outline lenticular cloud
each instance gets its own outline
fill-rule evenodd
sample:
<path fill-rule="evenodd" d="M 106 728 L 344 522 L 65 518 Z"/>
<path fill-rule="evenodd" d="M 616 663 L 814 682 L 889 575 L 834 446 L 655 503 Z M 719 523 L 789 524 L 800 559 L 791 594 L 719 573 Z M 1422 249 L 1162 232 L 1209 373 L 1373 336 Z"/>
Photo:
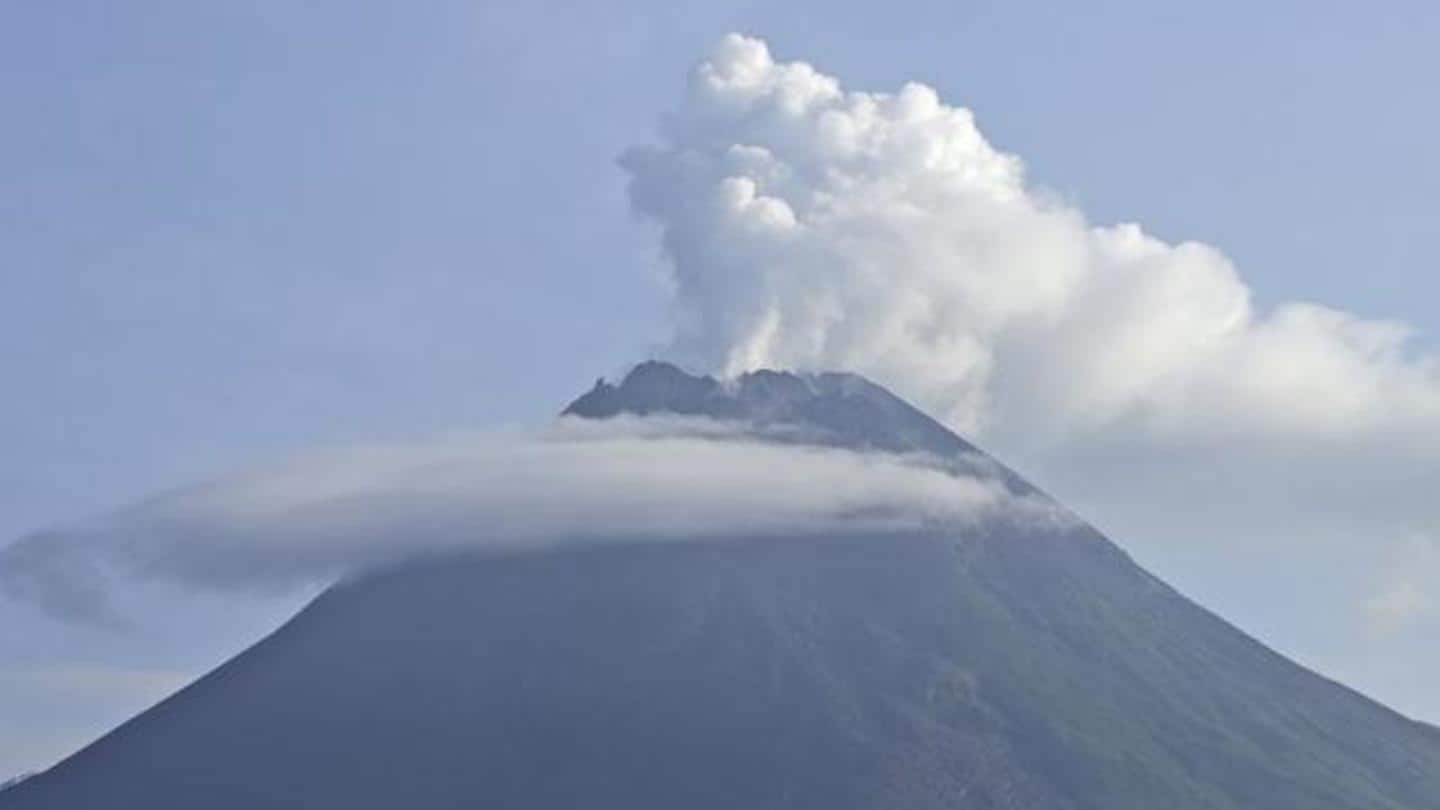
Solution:
<path fill-rule="evenodd" d="M 1072 518 L 1043 497 L 1011 494 L 998 478 L 946 467 L 939 460 L 770 441 L 748 433 L 745 425 L 654 417 L 590 422 L 565 420 L 544 430 L 491 432 L 397 445 L 352 447 L 302 457 L 272 467 L 173 491 L 79 526 L 25 538 L 0 549 L 0 594 L 42 606 L 57 615 L 91 621 L 108 619 L 108 593 L 116 582 L 153 581 L 205 588 L 290 589 L 417 558 L 589 544 L 715 540 L 729 538 L 953 531 L 997 520 L 1067 527 Z"/>

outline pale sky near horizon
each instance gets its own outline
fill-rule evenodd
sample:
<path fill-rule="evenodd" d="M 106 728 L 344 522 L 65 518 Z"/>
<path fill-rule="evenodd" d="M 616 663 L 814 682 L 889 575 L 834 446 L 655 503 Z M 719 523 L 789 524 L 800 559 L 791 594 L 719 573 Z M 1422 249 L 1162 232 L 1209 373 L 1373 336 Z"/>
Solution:
<path fill-rule="evenodd" d="M 854 88 L 890 91 L 913 79 L 974 110 L 992 143 L 1025 158 L 1031 175 L 1102 222 L 1137 220 L 1166 240 L 1201 239 L 1233 258 L 1261 302 L 1306 299 L 1412 324 L 1430 347 L 1440 329 L 1440 285 L 1428 250 L 1440 212 L 1439 116 L 1430 98 L 1440 14 L 1430 3 L 1215 3 L 1169 11 L 1148 3 L 564 3 L 253 3 L 218 6 L 163 0 L 18 4 L 0 13 L 0 178 L 0 370 L 7 394 L 0 406 L 0 543 L 132 502 L 152 493 L 313 447 L 544 419 L 593 381 L 647 355 L 668 332 L 655 231 L 631 216 L 617 154 L 654 138 L 659 115 L 673 107 L 689 67 L 731 29 L 763 36 L 781 57 L 810 61 Z M 283 616 L 295 598 L 241 609 L 208 595 L 202 607 L 143 638 L 74 630 L 20 609 L 1 614 L 0 705 L 0 776 L 46 765 L 210 666 Z M 1214 586 L 1205 604 L 1288 652 L 1285 624 Z M 1358 687 L 1435 722 L 1440 705 L 1378 679 Z"/>

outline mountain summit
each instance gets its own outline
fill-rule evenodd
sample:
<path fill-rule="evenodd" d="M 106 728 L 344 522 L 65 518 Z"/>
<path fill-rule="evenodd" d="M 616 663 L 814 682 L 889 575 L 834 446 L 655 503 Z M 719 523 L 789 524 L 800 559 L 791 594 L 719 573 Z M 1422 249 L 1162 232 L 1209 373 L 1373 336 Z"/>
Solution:
<path fill-rule="evenodd" d="M 1001 480 L 1014 495 L 1036 493 L 1035 487 L 917 408 L 860 375 L 834 372 L 807 374 L 769 370 L 752 371 L 727 380 L 689 374 L 673 364 L 650 360 L 634 367 L 618 385 L 599 379 L 591 390 L 565 408 L 562 415 L 591 419 L 606 419 L 619 416 L 642 417 L 653 415 L 694 417 L 745 423 L 773 440 L 799 442 L 869 451 L 929 454 L 973 473 Z"/>
<path fill-rule="evenodd" d="M 1088 526 L 1016 525 L 997 531 L 888 537 L 780 538 L 576 548 L 410 565 L 332 588 L 272 636 L 61 764 L 0 794 L 0 809 L 65 808 L 517 808 L 932 810 L 967 807 L 1054 810 L 1440 810 L 1440 734 L 1288 661 L 1173 591 Z M 783 428 L 789 440 L 984 461 L 977 449 L 880 387 L 852 375 L 757 372 L 724 382 L 647 362 L 616 384 L 601 382 L 565 410 L 577 418 L 696 416 Z"/>
<path fill-rule="evenodd" d="M 601 420 L 620 415 L 642 416 L 664 414 L 744 421 L 759 426 L 784 426 L 806 429 L 808 440 L 857 448 L 902 452 L 928 452 L 943 456 L 978 452 L 976 448 L 892 393 L 858 375 L 837 373 L 805 374 L 767 370 L 750 372 L 723 382 L 709 376 L 694 376 L 673 365 L 650 360 L 633 368 L 618 386 L 602 380 L 564 410 L 563 414 Z"/>

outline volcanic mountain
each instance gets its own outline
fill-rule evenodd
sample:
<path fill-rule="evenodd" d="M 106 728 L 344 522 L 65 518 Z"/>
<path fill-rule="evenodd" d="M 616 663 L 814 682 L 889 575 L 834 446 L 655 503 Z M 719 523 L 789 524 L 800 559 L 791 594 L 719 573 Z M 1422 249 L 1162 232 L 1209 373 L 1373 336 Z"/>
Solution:
<path fill-rule="evenodd" d="M 273 635 L 64 762 L 0 794 L 0 810 L 58 808 L 362 810 L 368 808 L 650 809 L 789 808 L 928 810 L 932 808 L 1418 810 L 1440 809 L 1440 734 L 1283 658 L 1164 585 L 1101 535 L 1077 521 L 886 536 L 756 538 L 560 549 L 410 564 L 334 586 Z M 647 362 L 616 385 L 602 382 L 565 410 L 577 418 L 679 414 L 737 421 L 787 438 L 887 453 L 925 453 L 998 475 L 1012 492 L 1045 497 L 918 410 L 858 376 L 757 372 L 724 382 Z"/>

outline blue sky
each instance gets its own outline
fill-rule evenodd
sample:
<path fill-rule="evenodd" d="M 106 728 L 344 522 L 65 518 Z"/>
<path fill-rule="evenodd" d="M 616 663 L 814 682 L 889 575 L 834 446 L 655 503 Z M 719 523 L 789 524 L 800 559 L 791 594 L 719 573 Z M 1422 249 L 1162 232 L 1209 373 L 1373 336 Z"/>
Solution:
<path fill-rule="evenodd" d="M 163 489 L 258 464 L 299 449 L 541 419 L 600 376 L 648 354 L 668 334 L 667 296 L 654 228 L 631 216 L 617 157 L 627 146 L 653 141 L 658 117 L 682 91 L 685 72 L 727 30 L 763 35 L 778 54 L 812 62 L 857 88 L 889 90 L 916 79 L 975 111 L 992 143 L 1025 157 L 1031 177 L 1077 203 L 1096 223 L 1135 219 L 1166 240 L 1199 239 L 1224 249 L 1263 303 L 1306 298 L 1413 324 L 1432 346 L 1440 316 L 1430 239 L 1440 215 L 1440 162 L 1431 78 L 1440 74 L 1440 12 L 1427 3 L 1212 3 L 1171 10 L 1146 3 L 628 3 L 288 3 L 70 2 L 16 5 L 0 13 L 0 177 L 0 367 L 7 395 L 0 403 L 0 539 L 64 524 Z M 138 641 L 71 629 L 19 610 L 0 617 L 0 636 L 23 662 L 0 695 L 2 773 L 43 765 L 226 654 L 226 643 L 192 641 L 204 621 L 224 622 L 228 639 L 252 638 L 289 607 L 286 600 L 239 612 L 216 600 Z M 1260 605 L 1195 580 L 1210 605 L 1286 649 L 1288 625 Z"/>

